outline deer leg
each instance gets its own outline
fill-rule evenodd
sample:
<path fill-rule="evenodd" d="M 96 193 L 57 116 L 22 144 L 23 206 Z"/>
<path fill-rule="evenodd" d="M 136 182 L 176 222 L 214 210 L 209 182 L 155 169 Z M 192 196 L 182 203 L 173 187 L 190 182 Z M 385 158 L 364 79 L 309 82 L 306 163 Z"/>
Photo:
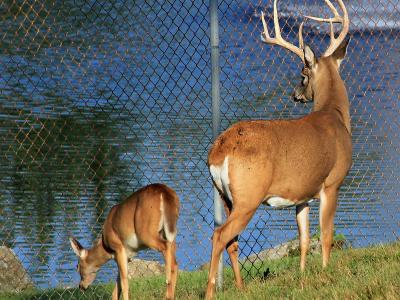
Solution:
<path fill-rule="evenodd" d="M 169 242 L 164 243 L 166 244 L 165 250 L 162 251 L 163 255 L 164 255 L 165 263 L 166 281 L 167 287 L 165 299 L 173 299 L 173 285 L 171 281 L 172 265 L 172 244 L 173 243 Z"/>
<path fill-rule="evenodd" d="M 306 258 L 309 246 L 309 212 L 310 208 L 308 203 L 303 203 L 303 204 L 296 206 L 296 219 L 298 227 L 299 239 L 301 257 L 300 262 L 300 270 L 304 272 L 306 262 Z"/>
<path fill-rule="evenodd" d="M 120 278 L 119 274 L 118 274 L 115 286 L 112 293 L 112 300 L 118 300 L 120 296 L 121 292 Z"/>
<path fill-rule="evenodd" d="M 226 249 L 229 256 L 234 274 L 235 281 L 236 287 L 241 288 L 243 288 L 243 282 L 241 277 L 240 272 L 238 257 L 238 253 L 239 248 L 238 241 L 238 236 L 236 236 L 228 243 Z M 231 214 L 232 208 L 232 204 L 229 200 L 225 200 L 224 202 L 224 206 L 227 218 Z"/>
<path fill-rule="evenodd" d="M 215 289 L 215 285 L 217 269 L 218 264 L 221 254 L 223 250 L 231 240 L 239 234 L 246 226 L 255 212 L 257 205 L 255 208 L 251 207 L 252 208 L 240 207 L 236 206 L 224 224 L 214 230 L 212 247 L 212 251 L 210 267 L 206 295 L 206 299 L 212 299 Z"/>
<path fill-rule="evenodd" d="M 329 260 L 333 239 L 334 221 L 334 217 L 336 212 L 337 202 L 337 187 L 333 188 L 327 188 L 323 189 L 320 193 L 320 223 L 321 233 L 322 255 L 322 263 L 324 269 L 327 265 Z"/>
<path fill-rule="evenodd" d="M 171 275 L 172 293 L 172 298 L 176 297 L 175 296 L 176 283 L 177 279 L 178 271 L 178 265 L 176 259 L 176 241 L 173 241 L 172 244 L 171 250 L 172 256 L 172 266 Z"/>
<path fill-rule="evenodd" d="M 129 295 L 128 274 L 128 265 L 127 267 L 128 261 L 126 252 L 124 248 L 121 248 L 121 249 L 115 252 L 115 259 L 117 263 L 119 271 L 120 290 L 121 288 L 122 292 L 123 300 L 127 300 L 129 299 Z"/>
<path fill-rule="evenodd" d="M 167 299 L 173 299 L 174 295 L 174 283 L 172 282 L 173 278 L 172 273 L 173 272 L 172 267 L 174 260 L 173 250 L 175 247 L 172 243 L 158 237 L 154 237 L 149 235 L 142 240 L 146 246 L 150 248 L 158 251 L 162 253 L 165 261 L 166 285 L 167 285 L 165 297 Z"/>
<path fill-rule="evenodd" d="M 227 251 L 230 258 L 231 263 L 234 274 L 235 281 L 236 287 L 240 289 L 243 288 L 243 282 L 241 277 L 239 264 L 238 255 L 239 251 L 238 236 L 237 236 L 229 242 L 226 248 Z"/>

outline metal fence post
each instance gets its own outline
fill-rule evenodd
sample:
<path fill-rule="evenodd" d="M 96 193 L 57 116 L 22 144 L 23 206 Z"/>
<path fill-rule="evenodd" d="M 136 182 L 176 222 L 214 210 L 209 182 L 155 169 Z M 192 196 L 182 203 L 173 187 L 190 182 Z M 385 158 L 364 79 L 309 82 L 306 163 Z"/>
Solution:
<path fill-rule="evenodd" d="M 219 43 L 218 20 L 218 0 L 210 0 L 210 22 L 211 34 L 210 38 L 211 46 L 212 90 L 212 116 L 213 136 L 214 140 L 218 136 L 220 129 L 220 99 L 219 58 Z M 218 192 L 214 186 L 214 226 L 216 227 L 221 225 L 223 221 L 223 206 L 222 201 Z M 223 281 L 223 252 L 219 262 L 216 283 L 217 288 L 221 288 Z"/>

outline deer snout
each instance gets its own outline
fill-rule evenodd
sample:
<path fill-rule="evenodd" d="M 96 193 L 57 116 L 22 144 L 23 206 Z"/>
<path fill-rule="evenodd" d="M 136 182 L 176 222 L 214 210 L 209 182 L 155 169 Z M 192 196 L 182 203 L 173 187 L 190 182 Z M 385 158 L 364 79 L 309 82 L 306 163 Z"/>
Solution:
<path fill-rule="evenodd" d="M 82 292 L 83 291 L 87 290 L 88 286 L 84 285 L 81 281 L 79 284 L 79 288 Z"/>

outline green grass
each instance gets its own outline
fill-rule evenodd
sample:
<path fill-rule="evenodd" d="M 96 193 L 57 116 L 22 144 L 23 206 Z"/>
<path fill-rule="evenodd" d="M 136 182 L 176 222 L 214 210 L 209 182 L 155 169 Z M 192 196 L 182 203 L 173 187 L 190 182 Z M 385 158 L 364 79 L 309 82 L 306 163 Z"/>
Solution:
<path fill-rule="evenodd" d="M 321 270 L 321 257 L 317 255 L 308 257 L 306 270 L 303 274 L 298 271 L 299 257 L 288 257 L 280 260 L 265 262 L 257 267 L 262 269 L 268 267 L 270 272 L 267 278 L 256 277 L 245 281 L 246 287 L 241 292 L 234 287 L 232 273 L 229 268 L 225 272 L 224 287 L 216 293 L 216 299 L 399 299 L 400 291 L 400 242 L 392 244 L 362 249 L 352 249 L 340 250 L 333 252 L 329 268 Z M 77 289 L 30 290 L 18 295 L 3 295 L 4 299 L 110 299 L 113 283 L 91 287 L 86 292 L 82 292 Z M 207 271 L 198 271 L 196 272 L 181 272 L 178 278 L 177 291 L 177 299 L 196 299 L 203 298 L 207 279 Z M 165 291 L 165 279 L 162 275 L 157 277 L 137 279 L 130 282 L 131 299 L 162 299 Z"/>

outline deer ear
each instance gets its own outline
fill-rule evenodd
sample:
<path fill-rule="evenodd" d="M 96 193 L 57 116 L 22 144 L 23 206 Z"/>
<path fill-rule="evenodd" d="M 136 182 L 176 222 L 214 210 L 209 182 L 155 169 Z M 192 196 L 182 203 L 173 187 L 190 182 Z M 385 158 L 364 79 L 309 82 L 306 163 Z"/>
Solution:
<path fill-rule="evenodd" d="M 341 44 L 338 47 L 332 54 L 332 56 L 337 62 L 339 67 L 345 56 L 347 52 L 347 48 L 350 41 L 350 37 L 348 38 L 343 40 Z"/>
<path fill-rule="evenodd" d="M 304 50 L 303 48 L 305 61 L 306 66 L 312 69 L 315 65 L 316 64 L 316 60 L 315 55 L 313 51 L 308 45 L 304 45 Z"/>
<path fill-rule="evenodd" d="M 78 257 L 82 258 L 86 257 L 87 253 L 87 252 L 83 247 L 76 239 L 72 237 L 72 238 L 69 239 L 70 241 L 71 246 L 74 252 Z"/>

